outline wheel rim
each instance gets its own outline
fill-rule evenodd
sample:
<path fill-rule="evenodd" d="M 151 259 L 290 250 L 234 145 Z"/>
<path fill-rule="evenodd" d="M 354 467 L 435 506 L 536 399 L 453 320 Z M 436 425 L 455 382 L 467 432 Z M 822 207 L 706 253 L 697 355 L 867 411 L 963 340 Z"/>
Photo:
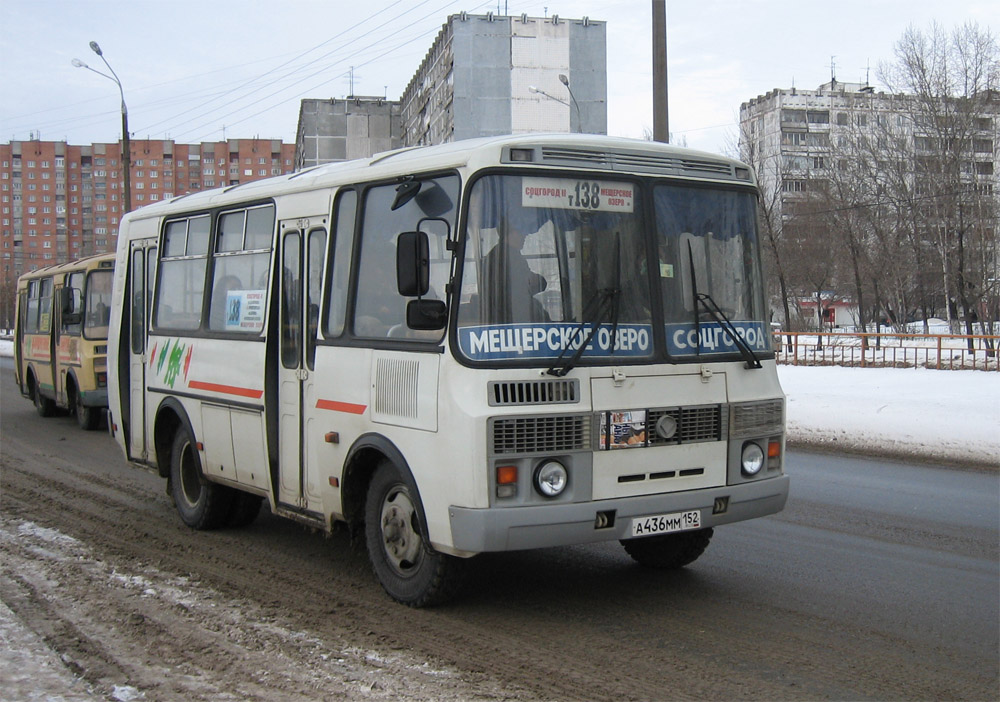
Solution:
<path fill-rule="evenodd" d="M 383 547 L 388 564 L 401 577 L 410 577 L 418 570 L 423 554 L 422 540 L 419 531 L 417 515 L 414 505 L 404 487 L 395 486 L 387 492 L 383 501 L 380 521 Z"/>
<path fill-rule="evenodd" d="M 190 442 L 186 442 L 179 456 L 179 461 L 181 490 L 184 498 L 188 505 L 192 507 L 196 506 L 201 496 L 202 486 L 199 472 L 195 464 Z"/>

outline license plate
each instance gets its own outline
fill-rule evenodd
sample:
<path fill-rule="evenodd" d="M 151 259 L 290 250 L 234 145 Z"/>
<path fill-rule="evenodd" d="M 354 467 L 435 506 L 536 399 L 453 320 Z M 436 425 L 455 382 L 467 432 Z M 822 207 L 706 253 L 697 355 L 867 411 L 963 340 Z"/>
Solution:
<path fill-rule="evenodd" d="M 693 510 L 684 512 L 633 518 L 631 526 L 631 536 L 636 537 L 667 533 L 701 528 L 700 510 Z"/>

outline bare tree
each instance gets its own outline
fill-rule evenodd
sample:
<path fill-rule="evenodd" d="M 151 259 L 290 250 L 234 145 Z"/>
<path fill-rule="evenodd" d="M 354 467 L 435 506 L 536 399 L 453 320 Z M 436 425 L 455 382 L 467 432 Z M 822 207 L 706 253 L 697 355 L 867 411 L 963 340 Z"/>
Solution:
<path fill-rule="evenodd" d="M 925 32 L 909 27 L 895 46 L 895 60 L 879 65 L 879 77 L 900 99 L 911 125 L 915 154 L 910 181 L 913 192 L 910 201 L 918 223 L 916 242 L 933 242 L 941 272 L 940 285 L 945 301 L 945 313 L 950 324 L 955 328 L 959 306 L 966 323 L 966 333 L 972 334 L 972 324 L 996 283 L 996 258 L 989 259 L 988 251 L 995 251 L 997 202 L 996 182 L 993 159 L 997 120 L 1000 114 L 1000 53 L 993 33 L 969 21 L 949 34 L 936 23 Z"/>

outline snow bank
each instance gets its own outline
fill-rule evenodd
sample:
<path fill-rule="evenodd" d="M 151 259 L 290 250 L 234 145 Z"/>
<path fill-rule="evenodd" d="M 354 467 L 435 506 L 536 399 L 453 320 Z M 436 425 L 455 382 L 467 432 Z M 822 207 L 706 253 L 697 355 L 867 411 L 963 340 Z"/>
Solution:
<path fill-rule="evenodd" d="M 1000 373 L 979 371 L 941 371 L 922 369 L 871 369 L 828 367 L 778 366 L 779 379 L 787 396 L 788 437 L 790 442 L 829 448 L 840 448 L 879 455 L 924 457 L 935 460 L 970 462 L 1000 467 Z"/>

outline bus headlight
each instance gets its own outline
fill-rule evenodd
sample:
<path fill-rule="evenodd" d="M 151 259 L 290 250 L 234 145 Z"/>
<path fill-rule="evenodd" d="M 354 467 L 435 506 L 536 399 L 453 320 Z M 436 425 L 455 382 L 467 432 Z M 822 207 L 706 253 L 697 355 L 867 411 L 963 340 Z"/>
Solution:
<path fill-rule="evenodd" d="M 566 487 L 568 482 L 568 473 L 566 468 L 562 464 L 557 461 L 546 461 L 538 466 L 534 473 L 534 484 L 537 491 L 542 495 L 548 497 L 555 497 L 562 493 Z"/>
<path fill-rule="evenodd" d="M 762 469 L 764 462 L 764 453 L 758 444 L 752 442 L 748 442 L 743 446 L 741 458 L 741 467 L 744 474 L 750 476 L 756 475 Z"/>

